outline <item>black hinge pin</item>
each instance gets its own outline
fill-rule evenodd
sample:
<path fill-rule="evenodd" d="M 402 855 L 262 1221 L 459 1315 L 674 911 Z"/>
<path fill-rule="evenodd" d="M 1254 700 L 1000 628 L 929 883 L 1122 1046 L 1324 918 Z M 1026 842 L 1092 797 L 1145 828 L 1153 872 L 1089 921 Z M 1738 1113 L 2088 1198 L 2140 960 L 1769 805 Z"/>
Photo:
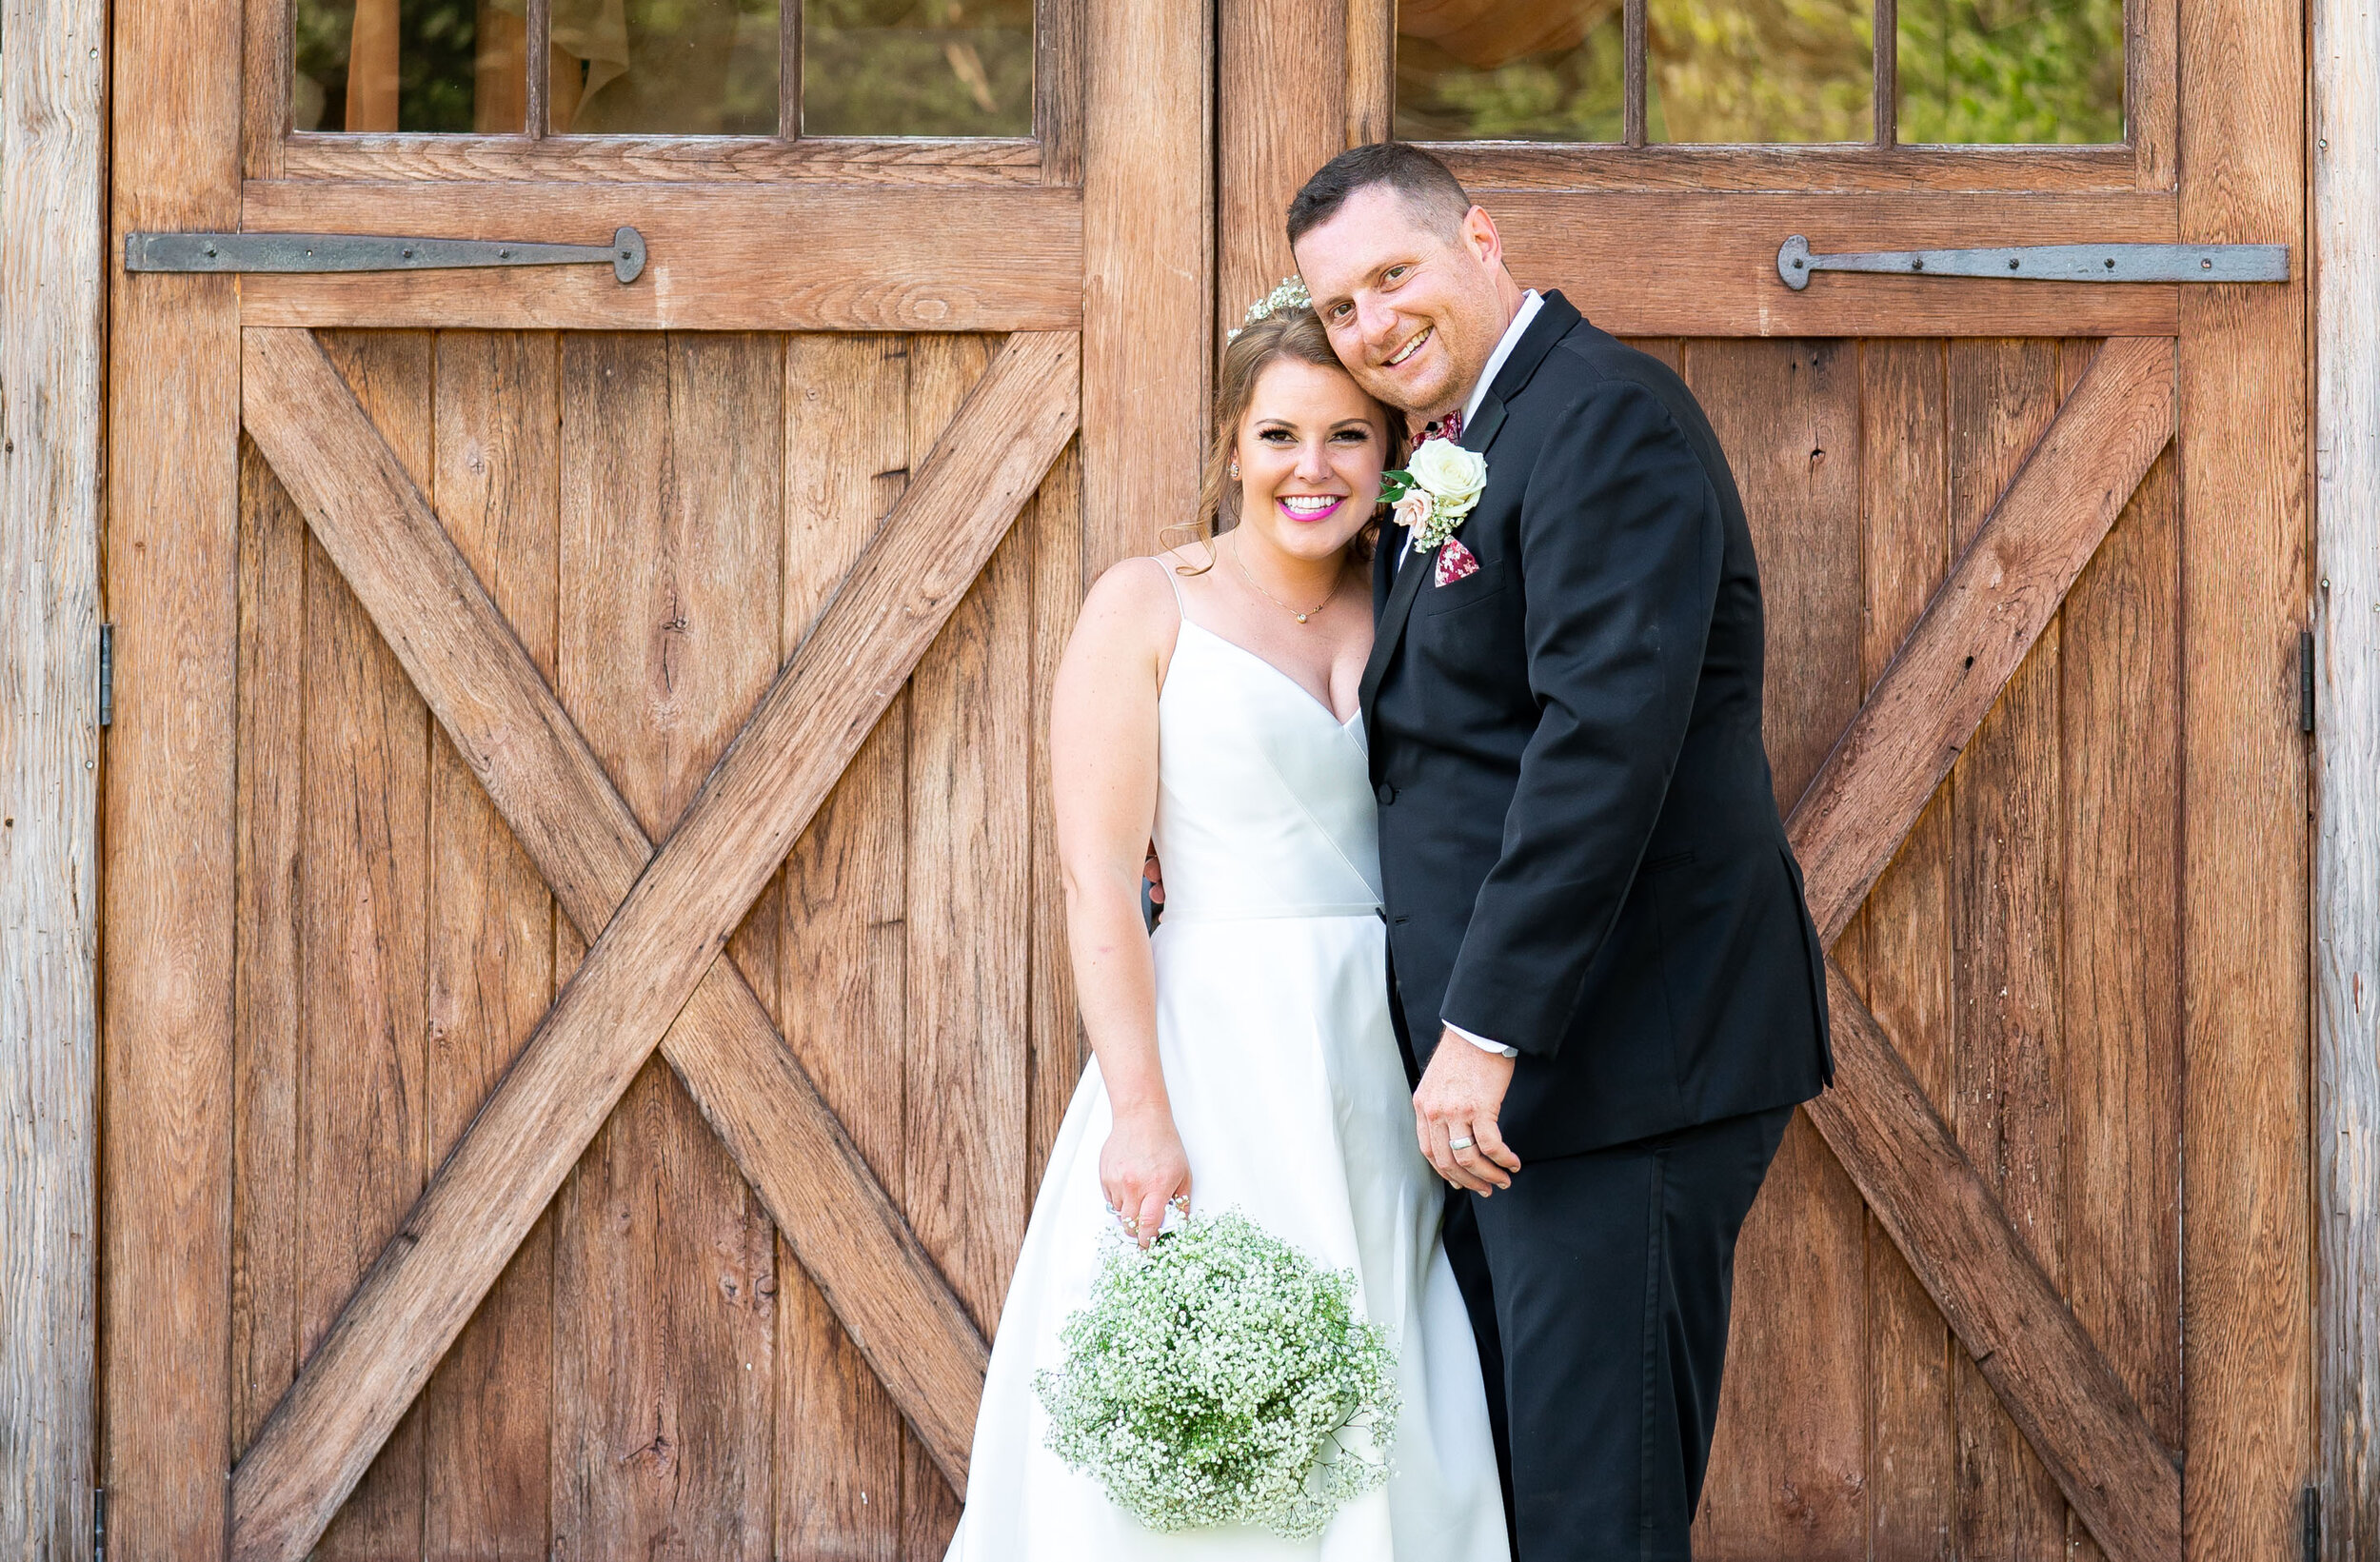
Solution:
<path fill-rule="evenodd" d="M 107 1492 L 104 1486 L 94 1486 L 92 1493 L 92 1516 L 93 1562 L 105 1562 L 106 1549 L 106 1518 Z"/>
<path fill-rule="evenodd" d="M 2316 645 L 2314 634 L 2310 630 L 2302 630 L 2299 639 L 2300 705 L 2299 718 L 2301 733 L 2311 735 L 2316 729 Z"/>
<path fill-rule="evenodd" d="M 2320 1491 L 2311 1484 L 2303 1489 L 2301 1496 L 2302 1530 L 2303 1562 L 2322 1562 L 2322 1530 Z"/>
<path fill-rule="evenodd" d="M 113 624 L 103 622 L 99 626 L 98 652 L 98 725 L 103 729 L 111 726 L 113 696 Z"/>

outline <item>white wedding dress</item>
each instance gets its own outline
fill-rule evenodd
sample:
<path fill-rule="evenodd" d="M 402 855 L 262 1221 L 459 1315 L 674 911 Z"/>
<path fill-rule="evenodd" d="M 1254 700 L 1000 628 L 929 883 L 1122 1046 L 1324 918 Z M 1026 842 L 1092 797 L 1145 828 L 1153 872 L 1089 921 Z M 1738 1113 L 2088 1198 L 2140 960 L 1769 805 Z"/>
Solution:
<path fill-rule="evenodd" d="M 1326 1267 L 1355 1272 L 1362 1315 L 1389 1327 L 1400 1352 L 1402 1400 L 1387 1485 L 1341 1508 L 1320 1537 L 1293 1543 L 1249 1526 L 1152 1532 L 1048 1451 L 1034 1374 L 1062 1361 L 1060 1329 L 1085 1303 L 1113 1224 L 1097 1170 L 1112 1116 L 1096 1061 L 1086 1068 L 1056 1140 L 999 1326 L 973 1444 L 966 1507 L 946 1562 L 1507 1562 L 1510 1554 L 1473 1333 L 1439 1240 L 1441 1186 L 1417 1148 L 1410 1095 L 1387 1012 L 1375 815 L 1359 717 L 1343 724 L 1299 683 L 1261 658 L 1189 622 L 1186 612 L 1160 699 L 1160 792 L 1153 829 L 1168 897 L 1154 940 L 1159 1046 L 1173 1114 L 1190 1161 L 1195 1214 L 1235 1208 Z"/>

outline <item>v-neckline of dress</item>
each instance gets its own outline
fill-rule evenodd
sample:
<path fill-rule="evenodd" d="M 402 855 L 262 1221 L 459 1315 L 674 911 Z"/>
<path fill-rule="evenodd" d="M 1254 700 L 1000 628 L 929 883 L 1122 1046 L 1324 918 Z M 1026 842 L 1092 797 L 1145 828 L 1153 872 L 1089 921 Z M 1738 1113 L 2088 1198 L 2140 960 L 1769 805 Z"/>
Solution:
<path fill-rule="evenodd" d="M 1184 616 L 1180 623 L 1216 643 L 1246 658 L 1272 674 L 1295 690 L 1304 702 L 1328 718 L 1343 732 L 1349 730 L 1361 716 L 1361 705 L 1344 719 L 1339 718 L 1335 708 L 1318 697 L 1306 685 L 1274 662 L 1249 648 L 1201 625 Z"/>

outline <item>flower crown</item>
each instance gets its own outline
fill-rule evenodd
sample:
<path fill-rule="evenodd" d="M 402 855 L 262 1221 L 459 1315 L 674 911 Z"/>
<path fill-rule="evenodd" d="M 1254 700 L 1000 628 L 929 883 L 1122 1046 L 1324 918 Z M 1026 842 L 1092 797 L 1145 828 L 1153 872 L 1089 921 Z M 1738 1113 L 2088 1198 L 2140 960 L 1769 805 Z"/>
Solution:
<path fill-rule="evenodd" d="M 1241 326 L 1227 332 L 1226 343 L 1234 341 L 1249 326 L 1284 309 L 1311 307 L 1311 297 L 1301 276 L 1293 275 L 1282 280 L 1263 298 L 1250 305 L 1245 313 Z"/>

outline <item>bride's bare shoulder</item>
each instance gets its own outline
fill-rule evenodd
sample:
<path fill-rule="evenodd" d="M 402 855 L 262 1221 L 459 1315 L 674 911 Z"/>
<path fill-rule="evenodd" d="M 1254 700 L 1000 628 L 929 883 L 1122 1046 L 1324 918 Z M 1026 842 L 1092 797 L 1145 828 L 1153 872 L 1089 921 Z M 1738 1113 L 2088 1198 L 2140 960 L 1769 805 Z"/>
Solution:
<path fill-rule="evenodd" d="M 1086 594 L 1075 631 L 1077 640 L 1093 639 L 1105 650 L 1144 649 L 1161 656 L 1171 649 L 1181 618 L 1176 585 L 1180 571 L 1200 569 L 1197 547 L 1126 559 L 1104 570 Z"/>

